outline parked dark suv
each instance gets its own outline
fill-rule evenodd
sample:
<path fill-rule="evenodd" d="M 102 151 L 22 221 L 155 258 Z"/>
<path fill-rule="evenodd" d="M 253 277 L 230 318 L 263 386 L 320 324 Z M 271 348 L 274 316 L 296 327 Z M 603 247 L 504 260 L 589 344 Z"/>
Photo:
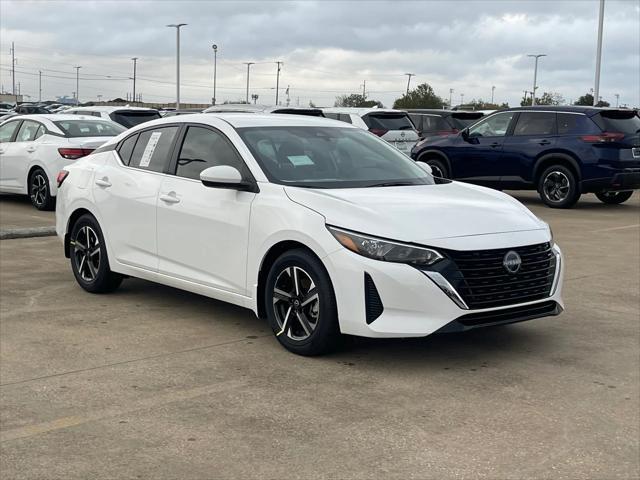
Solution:
<path fill-rule="evenodd" d="M 483 117 L 484 112 L 468 111 L 460 111 L 429 109 L 408 109 L 407 112 L 418 132 L 420 137 L 437 136 L 442 136 L 454 134 L 471 125 Z"/>
<path fill-rule="evenodd" d="M 446 137 L 425 139 L 412 149 L 411 156 L 414 160 L 429 163 L 435 175 L 502 189 L 536 189 L 545 203 L 553 208 L 569 208 L 575 204 L 582 193 L 594 193 L 603 203 L 618 204 L 630 199 L 634 189 L 640 188 L 640 119 L 636 110 L 584 107 L 559 107 L 541 106 L 513 108 L 491 114 L 457 134 Z"/>

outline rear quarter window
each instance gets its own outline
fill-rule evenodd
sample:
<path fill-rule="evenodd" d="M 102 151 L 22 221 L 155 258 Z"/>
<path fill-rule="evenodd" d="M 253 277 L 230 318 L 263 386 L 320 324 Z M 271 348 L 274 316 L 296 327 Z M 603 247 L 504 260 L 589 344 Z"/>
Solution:
<path fill-rule="evenodd" d="M 362 118 L 369 129 L 392 130 L 411 130 L 415 127 L 406 113 L 372 113 L 363 116 Z"/>
<path fill-rule="evenodd" d="M 558 135 L 581 135 L 591 133 L 597 133 L 597 127 L 592 120 L 585 115 L 581 114 L 557 113 L 557 119 Z"/>

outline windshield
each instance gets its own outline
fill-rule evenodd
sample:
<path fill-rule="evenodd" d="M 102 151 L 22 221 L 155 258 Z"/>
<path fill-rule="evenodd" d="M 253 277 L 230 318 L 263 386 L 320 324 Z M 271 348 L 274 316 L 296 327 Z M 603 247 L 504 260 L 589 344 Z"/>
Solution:
<path fill-rule="evenodd" d="M 319 188 L 348 188 L 382 186 L 435 184 L 434 179 L 405 155 L 367 131 L 353 128 L 327 127 L 250 127 L 238 129 L 239 134 L 271 182 L 286 185 Z"/>
<path fill-rule="evenodd" d="M 111 136 L 115 136 L 125 131 L 126 129 L 116 123 L 104 120 L 65 120 L 63 121 L 55 121 L 54 124 L 60 128 L 64 133 L 66 137 L 90 137 Z"/>
<path fill-rule="evenodd" d="M 119 124 L 129 128 L 140 124 L 149 121 L 161 118 L 161 115 L 156 111 L 133 111 L 122 110 L 120 111 L 116 111 L 110 114 L 111 119 Z"/>

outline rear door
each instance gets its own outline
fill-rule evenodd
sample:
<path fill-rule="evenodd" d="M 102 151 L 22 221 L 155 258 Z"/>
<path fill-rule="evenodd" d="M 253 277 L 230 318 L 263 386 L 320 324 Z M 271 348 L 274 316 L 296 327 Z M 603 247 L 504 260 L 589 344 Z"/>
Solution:
<path fill-rule="evenodd" d="M 22 121 L 17 121 L 5 122 L 0 128 L 0 188 L 6 191 L 14 191 L 17 187 L 11 184 L 9 174 L 9 164 L 16 160 L 8 160 L 15 157 L 15 149 L 14 138 Z"/>
<path fill-rule="evenodd" d="M 179 126 L 164 126 L 145 130 L 124 139 L 113 153 L 117 158 L 97 167 L 94 174 L 92 187 L 95 201 L 104 222 L 104 230 L 109 242 L 115 260 L 126 265 L 153 271 L 157 271 L 158 265 L 156 235 L 157 198 L 161 183 L 164 179 L 175 144 Z"/>
<path fill-rule="evenodd" d="M 4 154 L 3 175 L 5 182 L 6 188 L 22 193 L 28 193 L 27 186 L 27 176 L 30 163 L 36 158 L 39 146 L 38 140 L 45 132 L 43 125 L 38 122 L 31 120 L 23 120 L 18 130 L 14 141 Z"/>
<path fill-rule="evenodd" d="M 503 163 L 502 158 L 505 139 L 511 127 L 512 121 L 516 114 L 513 110 L 491 115 L 470 127 L 459 146 L 448 150 L 452 171 L 453 178 L 482 185 L 494 187 L 498 186 L 503 172 Z"/>
<path fill-rule="evenodd" d="M 503 149 L 503 153 L 501 183 L 504 188 L 518 188 L 532 181 L 534 166 L 537 159 L 554 148 L 557 142 L 557 131 L 556 112 L 525 112 L 519 113 L 512 134 L 506 137 Z"/>
<path fill-rule="evenodd" d="M 212 166 L 229 165 L 239 170 L 248 180 L 251 175 L 243 160 L 229 139 L 217 129 L 196 125 L 189 125 L 179 148 L 175 168 L 175 175 L 165 176 L 161 186 L 157 210 L 159 271 L 172 277 L 190 281 L 235 294 L 246 295 L 246 268 L 250 212 L 255 193 L 222 188 L 205 187 L 199 177 L 201 171 Z"/>
<path fill-rule="evenodd" d="M 374 133 L 394 146 L 403 153 L 409 155 L 411 150 L 419 138 L 416 130 L 407 113 L 403 112 L 374 112 L 366 114 L 362 118 L 370 132 Z"/>

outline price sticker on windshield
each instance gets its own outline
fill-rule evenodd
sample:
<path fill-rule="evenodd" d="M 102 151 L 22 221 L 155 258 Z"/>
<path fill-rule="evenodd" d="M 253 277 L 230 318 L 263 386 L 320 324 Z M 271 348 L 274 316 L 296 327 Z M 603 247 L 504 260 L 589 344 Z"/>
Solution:
<path fill-rule="evenodd" d="M 151 135 L 141 158 L 139 166 L 142 167 L 148 167 L 153 154 L 161 136 L 163 132 L 153 132 Z"/>

